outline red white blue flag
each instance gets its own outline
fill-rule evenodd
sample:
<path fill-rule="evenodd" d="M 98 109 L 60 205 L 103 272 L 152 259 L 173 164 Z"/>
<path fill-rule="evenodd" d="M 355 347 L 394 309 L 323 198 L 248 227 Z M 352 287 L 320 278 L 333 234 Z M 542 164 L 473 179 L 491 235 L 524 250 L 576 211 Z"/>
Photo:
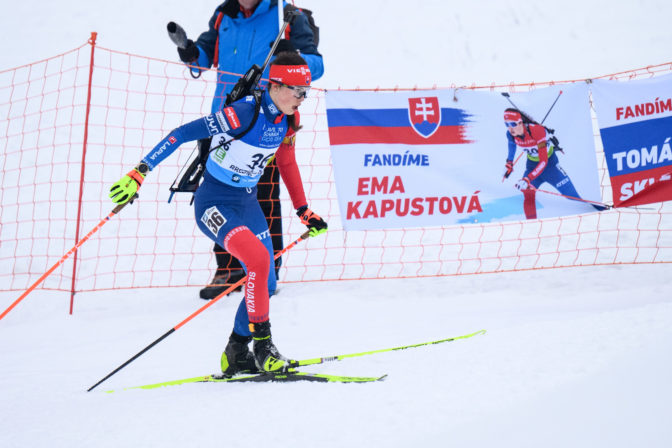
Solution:
<path fill-rule="evenodd" d="M 438 96 L 420 96 L 416 95 L 407 99 L 405 107 L 344 108 L 328 109 L 329 133 L 331 145 L 358 144 L 375 144 L 379 143 L 390 144 L 429 145 L 440 144 L 458 144 L 467 143 L 466 130 L 469 116 L 464 110 L 440 104 Z M 336 93 L 329 93 L 332 98 Z"/>

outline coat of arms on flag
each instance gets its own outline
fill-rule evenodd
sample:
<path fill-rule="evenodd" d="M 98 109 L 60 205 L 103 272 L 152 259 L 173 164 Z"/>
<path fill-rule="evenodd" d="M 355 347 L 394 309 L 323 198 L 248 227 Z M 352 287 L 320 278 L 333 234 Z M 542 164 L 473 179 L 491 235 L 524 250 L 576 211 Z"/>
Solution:
<path fill-rule="evenodd" d="M 438 130 L 441 120 L 441 110 L 439 106 L 439 102 L 437 97 L 423 97 L 419 98 L 409 98 L 409 120 L 414 130 L 422 137 L 428 138 Z"/>

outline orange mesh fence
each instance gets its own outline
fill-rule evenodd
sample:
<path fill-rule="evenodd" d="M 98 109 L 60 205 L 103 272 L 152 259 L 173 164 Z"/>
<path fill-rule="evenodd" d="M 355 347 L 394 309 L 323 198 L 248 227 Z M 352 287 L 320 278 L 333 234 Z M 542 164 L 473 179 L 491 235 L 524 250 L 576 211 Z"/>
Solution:
<path fill-rule="evenodd" d="M 215 86 L 215 72 L 208 72 L 194 80 L 183 65 L 97 47 L 92 41 L 73 51 L 25 66 L 0 72 L 0 207 L 0 290 L 19 291 L 26 289 L 114 207 L 107 197 L 109 186 L 133 167 L 164 135 L 177 126 L 209 113 Z M 442 276 L 577 266 L 629 263 L 668 263 L 672 261 L 672 206 L 668 203 L 575 216 L 532 221 L 425 228 L 343 232 L 330 158 L 324 91 L 314 88 L 302 107 L 303 130 L 298 135 L 296 153 L 311 208 L 329 222 L 330 231 L 290 251 L 283 258 L 281 281 L 301 281 Z M 195 224 L 190 194 L 178 193 L 168 204 L 169 188 L 195 150 L 195 144 L 186 144 L 148 175 L 136 203 L 127 207 L 44 282 L 41 288 L 74 292 L 125 288 L 202 286 L 210 280 L 216 268 L 211 241 L 200 233 Z M 284 188 L 281 193 L 284 241 L 292 241 L 306 229 L 298 220 Z M 602 78 L 637 79 L 672 72 L 672 63 L 606 76 Z M 594 125 L 603 199 L 612 197 L 599 137 Z M 462 87 L 503 91 L 522 91 L 555 83 L 519 84 Z"/>

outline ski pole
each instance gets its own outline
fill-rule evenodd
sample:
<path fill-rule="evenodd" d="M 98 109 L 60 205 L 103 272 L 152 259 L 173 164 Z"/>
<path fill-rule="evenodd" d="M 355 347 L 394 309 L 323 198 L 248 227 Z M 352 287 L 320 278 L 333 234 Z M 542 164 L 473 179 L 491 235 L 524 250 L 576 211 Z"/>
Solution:
<path fill-rule="evenodd" d="M 185 319 L 176 325 L 135 355 L 107 375 L 87 390 L 89 392 L 105 381 L 139 357 L 163 340 L 183 326 L 199 314 L 211 306 L 216 302 L 228 294 L 246 281 L 247 277 L 246 275 L 206 304 L 198 309 Z M 307 231 L 297 239 L 274 255 L 274 259 L 278 258 L 303 240 L 307 239 L 310 235 L 310 231 Z"/>
<path fill-rule="evenodd" d="M 559 99 L 563 92 L 564 91 L 560 90 L 556 98 L 545 115 L 540 124 L 543 125 L 544 122 L 552 110 Z M 521 110 L 515 103 L 511 100 L 510 95 L 508 92 L 501 92 L 502 96 L 504 96 L 509 102 L 513 107 L 519 111 Z"/>
<path fill-rule="evenodd" d="M 583 202 L 603 207 L 607 210 L 613 208 L 613 206 L 600 202 L 584 199 L 583 198 L 570 196 L 555 192 L 541 189 L 534 188 L 531 184 L 529 187 L 538 192 L 554 195 L 562 197 L 569 199 Z"/>
<path fill-rule="evenodd" d="M 613 209 L 615 206 L 604 203 L 596 201 L 588 200 L 582 198 L 565 195 L 556 192 L 540 189 L 535 188 L 530 185 L 530 189 L 531 188 L 539 192 L 562 197 L 572 200 L 580 201 L 594 205 L 603 207 L 607 210 Z M 638 206 L 619 206 L 619 208 L 634 208 L 642 210 L 656 210 L 653 208 L 649 208 Z"/>
<path fill-rule="evenodd" d="M 349 358 L 365 356 L 370 355 L 387 352 L 396 351 L 430 345 L 433 345 L 457 340 L 470 338 L 474 336 L 486 333 L 486 330 L 480 330 L 470 334 L 433 341 L 391 348 L 382 349 L 365 352 L 356 353 L 333 356 L 329 357 L 308 359 L 296 361 L 289 367 L 298 367 L 326 363 L 324 362 L 338 361 Z"/>
<path fill-rule="evenodd" d="M 554 107 L 558 100 L 560 96 L 563 92 L 564 91 L 560 90 L 556 98 L 550 107 L 546 114 L 542 120 L 540 124 L 544 125 L 543 124 L 544 122 Z"/>
<path fill-rule="evenodd" d="M 53 272 L 58 267 L 62 264 L 73 254 L 95 233 L 115 215 L 119 213 L 127 204 L 131 203 L 138 196 L 134 196 L 131 200 L 123 204 L 118 205 L 87 234 L 82 238 L 66 253 L 62 256 L 60 260 L 47 271 L 0 315 L 0 320 L 3 318 L 17 305 Z"/>
<path fill-rule="evenodd" d="M 510 94 L 507 92 L 501 92 L 501 95 L 504 96 L 515 109 L 520 110 L 510 98 Z"/>

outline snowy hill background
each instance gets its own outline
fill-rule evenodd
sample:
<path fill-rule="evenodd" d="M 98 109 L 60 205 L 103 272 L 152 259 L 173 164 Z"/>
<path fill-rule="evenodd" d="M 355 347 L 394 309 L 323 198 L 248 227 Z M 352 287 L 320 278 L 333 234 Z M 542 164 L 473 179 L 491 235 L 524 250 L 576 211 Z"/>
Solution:
<path fill-rule="evenodd" d="M 312 384 L 205 384 L 104 394 L 107 390 L 216 372 L 241 294 L 224 299 L 89 394 L 85 390 L 202 305 L 195 288 L 97 292 L 78 296 L 74 315 L 68 316 L 69 294 L 36 291 L 0 322 L 0 447 L 214 446 L 243 447 L 260 444 L 294 447 L 396 446 L 555 447 L 668 447 L 672 442 L 669 407 L 672 397 L 672 305 L 668 285 L 670 265 L 625 265 L 427 279 L 284 284 L 272 304 L 274 338 L 284 355 L 300 358 L 355 352 L 433 340 L 488 329 L 487 335 L 464 341 L 317 366 L 307 370 L 355 375 L 390 374 L 384 383 L 360 385 Z M 315 84 L 321 87 L 420 87 L 579 79 L 671 61 L 670 3 L 655 0 L 623 3 L 592 0 L 545 4 L 531 1 L 479 2 L 371 0 L 335 2 L 308 0 L 297 3 L 313 10 L 321 30 L 320 50 L 325 56 L 326 75 Z M 46 58 L 83 44 L 97 30 L 99 46 L 175 61 L 177 53 L 164 32 L 167 21 L 178 21 L 194 39 L 203 30 L 217 1 L 109 1 L 3 2 L 0 23 L 6 35 L 0 71 Z M 4 310 L 19 294 L 0 292 L 0 309 Z"/>
<path fill-rule="evenodd" d="M 304 0 L 295 4 L 312 10 L 320 27 L 320 50 L 325 58 L 325 75 L 316 85 L 324 88 L 383 87 L 421 87 L 461 85 L 581 79 L 668 62 L 672 45 L 669 21 L 672 4 L 663 0 L 641 0 L 629 2 L 615 2 L 607 0 L 574 0 L 543 2 L 528 0 L 482 0 L 471 4 L 450 0 L 425 0 L 414 2 L 395 0 L 341 0 L 337 2 L 322 0 Z M 121 51 L 175 61 L 177 54 L 166 33 L 166 22 L 177 21 L 193 40 L 203 31 L 219 0 L 145 0 L 141 2 L 130 0 L 67 0 L 55 2 L 1 0 L 0 25 L 6 36 L 0 69 L 15 67 L 64 52 L 87 41 L 92 30 L 98 32 L 98 45 Z"/>

